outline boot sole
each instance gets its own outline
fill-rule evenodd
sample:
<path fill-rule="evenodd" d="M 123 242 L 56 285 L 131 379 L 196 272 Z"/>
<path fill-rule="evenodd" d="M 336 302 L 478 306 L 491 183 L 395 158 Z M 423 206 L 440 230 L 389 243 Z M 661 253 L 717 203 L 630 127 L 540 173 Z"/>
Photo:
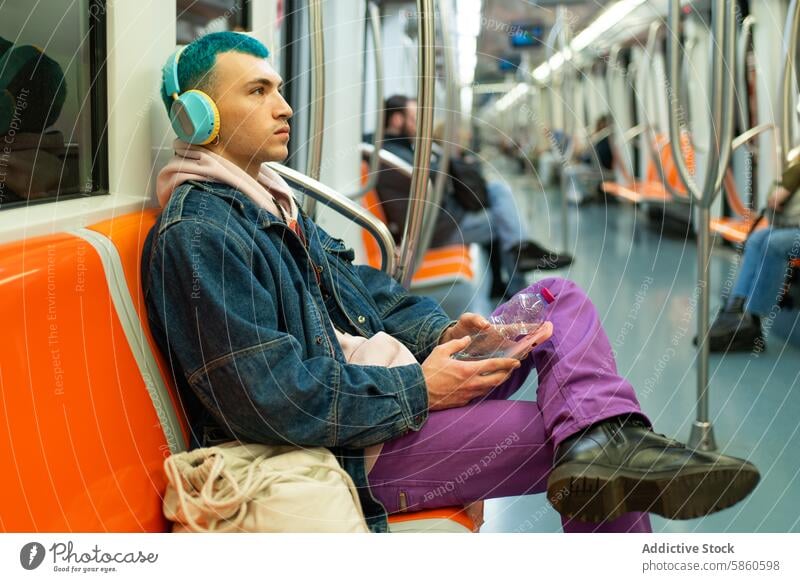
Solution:
<path fill-rule="evenodd" d="M 613 519 L 627 512 L 651 512 L 669 519 L 684 520 L 708 515 L 731 506 L 744 498 L 754 489 L 760 478 L 757 469 L 749 463 L 735 467 L 688 467 L 677 471 L 643 472 L 627 471 L 615 468 L 577 463 L 567 463 L 554 469 L 548 479 L 548 500 L 561 515 L 586 522 L 597 522 Z"/>

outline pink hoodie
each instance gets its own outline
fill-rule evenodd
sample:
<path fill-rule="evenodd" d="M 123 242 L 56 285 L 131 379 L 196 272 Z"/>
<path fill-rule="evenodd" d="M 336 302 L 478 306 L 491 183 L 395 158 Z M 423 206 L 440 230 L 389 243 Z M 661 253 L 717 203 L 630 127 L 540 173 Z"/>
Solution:
<path fill-rule="evenodd" d="M 279 203 L 293 220 L 297 219 L 298 209 L 291 188 L 280 176 L 265 164 L 260 167 L 258 181 L 254 179 L 238 166 L 202 147 L 175 140 L 174 145 L 175 155 L 158 174 L 156 188 L 157 198 L 162 209 L 176 188 L 188 180 L 221 182 L 237 189 L 263 208 L 280 218 Z M 398 340 L 383 332 L 378 332 L 370 338 L 356 336 L 340 331 L 334 327 L 335 334 L 348 363 L 356 365 L 391 367 L 418 363 L 408 348 Z M 376 445 L 366 450 L 367 472 L 372 468 L 382 445 Z"/>

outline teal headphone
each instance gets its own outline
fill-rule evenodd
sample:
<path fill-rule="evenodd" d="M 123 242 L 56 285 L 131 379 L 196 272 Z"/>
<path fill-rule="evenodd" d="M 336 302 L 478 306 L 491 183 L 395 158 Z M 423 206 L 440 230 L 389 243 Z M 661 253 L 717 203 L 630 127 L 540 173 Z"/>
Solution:
<path fill-rule="evenodd" d="M 0 60 L 0 135 L 4 135 L 9 131 L 13 118 L 16 105 L 16 99 L 7 88 L 23 68 L 32 60 L 40 57 L 42 53 L 39 49 L 33 46 L 26 45 L 18 47 L 11 46 Z"/>
<path fill-rule="evenodd" d="M 174 99 L 169 114 L 172 127 L 180 139 L 188 143 L 202 145 L 212 142 L 219 135 L 220 117 L 216 104 L 209 95 L 199 90 L 194 89 L 181 93 L 178 77 L 178 60 L 183 49 L 179 49 L 172 54 L 163 68 L 163 80 L 166 93 Z"/>

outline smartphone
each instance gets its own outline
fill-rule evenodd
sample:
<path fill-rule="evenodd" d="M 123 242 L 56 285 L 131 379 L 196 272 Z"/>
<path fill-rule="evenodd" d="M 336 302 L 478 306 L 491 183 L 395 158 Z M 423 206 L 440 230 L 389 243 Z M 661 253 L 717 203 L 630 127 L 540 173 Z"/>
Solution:
<path fill-rule="evenodd" d="M 494 358 L 515 358 L 521 360 L 525 358 L 533 348 L 542 343 L 551 337 L 553 329 L 552 323 L 544 322 L 532 332 L 512 339 L 501 330 L 493 326 L 476 334 L 466 348 L 452 355 L 453 358 L 463 361 L 477 361 Z"/>

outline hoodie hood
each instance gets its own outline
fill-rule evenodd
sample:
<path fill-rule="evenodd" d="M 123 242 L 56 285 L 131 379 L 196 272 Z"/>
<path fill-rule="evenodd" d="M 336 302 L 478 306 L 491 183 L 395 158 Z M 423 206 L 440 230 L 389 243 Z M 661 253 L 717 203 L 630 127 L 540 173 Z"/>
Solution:
<path fill-rule="evenodd" d="M 238 166 L 226 159 L 202 147 L 190 144 L 177 139 L 173 143 L 174 155 L 164 168 L 157 174 L 156 193 L 160 207 L 164 208 L 175 189 L 182 184 L 190 180 L 223 183 L 237 189 L 261 207 L 278 217 L 283 216 L 277 205 L 282 207 L 285 213 L 293 220 L 297 219 L 298 209 L 293 197 L 291 188 L 276 172 L 264 164 L 259 168 L 258 180 L 254 179 Z"/>

